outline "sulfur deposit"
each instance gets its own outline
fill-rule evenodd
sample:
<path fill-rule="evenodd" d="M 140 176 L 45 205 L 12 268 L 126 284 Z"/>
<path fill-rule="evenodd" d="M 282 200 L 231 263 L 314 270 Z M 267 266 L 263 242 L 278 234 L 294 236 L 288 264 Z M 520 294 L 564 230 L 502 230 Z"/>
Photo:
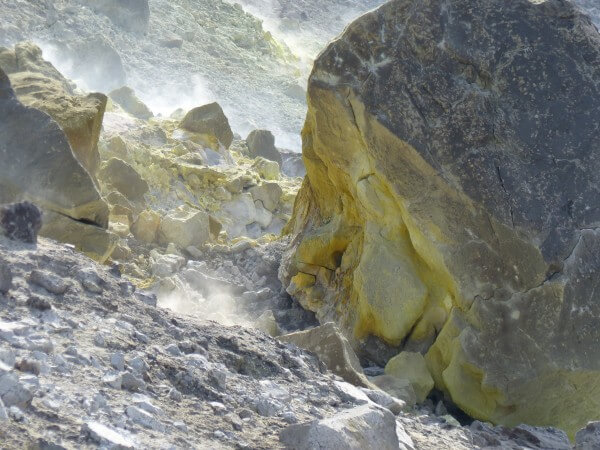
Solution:
<path fill-rule="evenodd" d="M 288 228 L 293 240 L 280 274 L 288 292 L 306 308 L 316 312 L 320 322 L 335 320 L 369 357 L 365 339 L 375 337 L 394 349 L 423 353 L 434 384 L 472 417 L 513 426 L 521 422 L 558 426 L 572 434 L 591 419 L 600 417 L 600 364 L 598 320 L 600 296 L 597 286 L 600 275 L 600 205 L 598 201 L 600 132 L 600 34 L 591 21 L 567 1 L 394 0 L 357 20 L 318 57 L 307 88 L 309 109 L 303 133 L 303 157 L 308 171 Z"/>

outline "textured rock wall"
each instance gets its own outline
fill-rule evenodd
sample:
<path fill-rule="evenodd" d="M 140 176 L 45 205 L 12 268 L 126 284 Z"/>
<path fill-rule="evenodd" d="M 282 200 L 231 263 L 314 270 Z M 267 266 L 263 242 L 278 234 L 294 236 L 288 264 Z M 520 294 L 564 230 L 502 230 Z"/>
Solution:
<path fill-rule="evenodd" d="M 356 21 L 319 56 L 310 78 L 308 94 L 309 110 L 303 134 L 303 154 L 308 173 L 287 230 L 295 237 L 279 274 L 290 293 L 323 321 L 334 319 L 352 336 L 357 347 L 370 334 L 404 350 L 425 352 L 428 366 L 438 388 L 446 391 L 459 406 L 472 416 L 506 424 L 530 423 L 559 426 L 570 433 L 600 414 L 600 352 L 595 344 L 600 336 L 595 323 L 600 312 L 597 284 L 600 277 L 600 205 L 598 201 L 600 131 L 600 36 L 596 28 L 567 1 L 404 0 L 391 2 Z"/>

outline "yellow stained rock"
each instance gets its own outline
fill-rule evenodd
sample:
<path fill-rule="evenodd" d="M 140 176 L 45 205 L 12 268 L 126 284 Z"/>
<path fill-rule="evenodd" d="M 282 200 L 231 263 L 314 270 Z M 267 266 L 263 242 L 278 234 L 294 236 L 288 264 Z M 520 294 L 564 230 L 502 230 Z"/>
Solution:
<path fill-rule="evenodd" d="M 159 229 L 161 217 L 154 211 L 146 210 L 139 214 L 138 218 L 131 227 L 132 234 L 138 239 L 147 243 L 152 243 L 156 241 L 158 229 Z"/>
<path fill-rule="evenodd" d="M 423 402 L 434 387 L 434 381 L 430 374 L 423 356 L 419 353 L 404 351 L 389 360 L 385 367 L 385 374 L 409 381 L 415 392 L 419 403 Z"/>

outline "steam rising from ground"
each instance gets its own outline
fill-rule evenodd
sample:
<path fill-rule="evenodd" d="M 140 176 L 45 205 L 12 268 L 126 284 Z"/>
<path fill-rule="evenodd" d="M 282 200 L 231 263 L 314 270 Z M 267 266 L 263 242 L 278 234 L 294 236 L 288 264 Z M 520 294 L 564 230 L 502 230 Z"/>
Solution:
<path fill-rule="evenodd" d="M 243 307 L 247 305 L 242 299 L 242 293 L 244 289 L 225 280 L 207 274 L 210 270 L 205 262 L 191 261 L 180 272 L 164 281 L 158 289 L 158 302 L 161 307 L 168 308 L 178 313 L 196 316 L 204 319 L 213 320 L 227 326 L 238 325 L 248 327 L 252 326 L 251 318 L 253 312 Z"/>
<path fill-rule="evenodd" d="M 237 325 L 247 327 L 253 327 L 252 323 L 248 319 L 247 313 L 240 310 L 238 302 L 233 295 L 225 290 L 215 288 L 205 296 L 191 290 L 183 289 L 178 289 L 172 292 L 159 295 L 158 300 L 158 304 L 162 307 L 170 309 L 179 314 L 190 315 L 200 317 L 207 320 L 212 320 L 227 326 L 232 326 Z"/>

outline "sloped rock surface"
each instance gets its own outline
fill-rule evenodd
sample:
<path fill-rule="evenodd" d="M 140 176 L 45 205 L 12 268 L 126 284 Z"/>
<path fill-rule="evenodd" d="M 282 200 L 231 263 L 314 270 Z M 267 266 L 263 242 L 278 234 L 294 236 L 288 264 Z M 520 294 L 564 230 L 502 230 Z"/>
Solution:
<path fill-rule="evenodd" d="M 373 334 L 389 344 L 424 353 L 435 383 L 471 416 L 511 425 L 522 422 L 559 426 L 570 434 L 598 415 L 600 354 L 595 343 L 600 337 L 594 323 L 600 304 L 596 287 L 600 272 L 600 207 L 598 203 L 600 134 L 595 124 L 600 120 L 600 35 L 594 25 L 569 2 L 430 0 L 423 2 L 393 1 L 356 21 L 320 55 L 311 76 L 308 89 L 309 111 L 303 135 L 307 177 L 299 195 L 290 227 L 295 239 L 280 275 L 292 294 L 323 321 L 335 319 L 356 341 Z"/>
<path fill-rule="evenodd" d="M 4 69 L 9 76 L 13 88 L 18 98 L 23 104 L 43 111 L 50 115 L 60 126 L 66 135 L 77 159 L 90 174 L 94 175 L 99 164 L 98 143 L 107 99 L 105 95 L 97 93 L 82 95 L 74 95 L 70 82 L 63 77 L 52 65 L 43 59 L 41 49 L 34 44 L 25 42 L 15 45 L 14 50 L 0 49 L 0 68 Z M 8 62 L 14 58 L 15 64 Z"/>
<path fill-rule="evenodd" d="M 74 157 L 67 139 L 58 124 L 47 114 L 34 108 L 27 107 L 18 101 L 11 87 L 8 77 L 0 70 L 0 88 L 2 92 L 0 99 L 0 157 L 2 161 L 0 168 L 1 197 L 3 202 L 28 197 L 43 207 L 78 220 L 85 220 L 105 227 L 108 223 L 108 208 L 102 200 L 89 175 Z"/>

